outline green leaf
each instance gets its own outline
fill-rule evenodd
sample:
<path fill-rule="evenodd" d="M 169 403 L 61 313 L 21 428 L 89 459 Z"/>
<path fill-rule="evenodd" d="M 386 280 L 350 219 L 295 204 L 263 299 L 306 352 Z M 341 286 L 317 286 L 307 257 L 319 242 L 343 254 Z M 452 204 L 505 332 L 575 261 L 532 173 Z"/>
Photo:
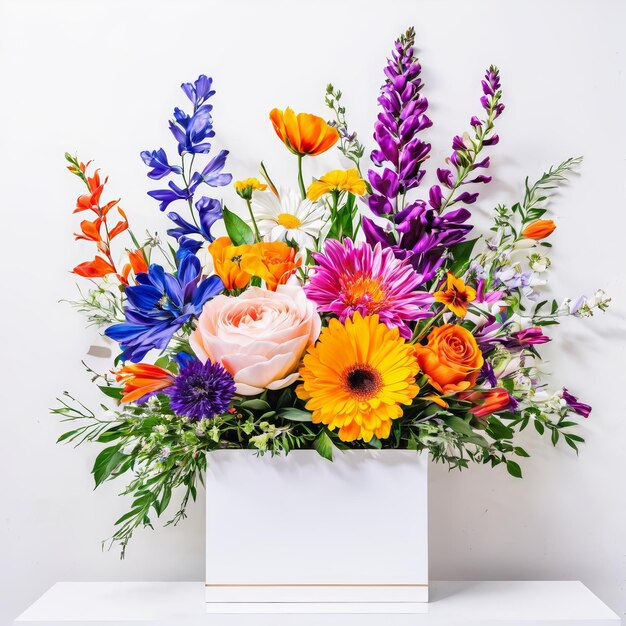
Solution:
<path fill-rule="evenodd" d="M 504 439 L 512 439 L 514 434 L 512 429 L 509 427 L 504 425 L 500 420 L 493 416 L 488 419 L 488 423 L 487 432 L 490 436 L 497 440 Z"/>
<path fill-rule="evenodd" d="M 479 238 L 467 241 L 451 246 L 449 250 L 452 256 L 452 260 L 447 269 L 452 273 L 456 275 L 461 272 L 461 271 L 469 260 L 474 247 Z"/>
<path fill-rule="evenodd" d="M 123 393 L 123 389 L 121 388 L 106 386 L 97 386 L 105 395 L 114 399 L 119 400 L 122 398 Z"/>
<path fill-rule="evenodd" d="M 374 448 L 378 449 L 382 449 L 382 445 L 381 441 L 377 438 L 373 436 L 368 445 Z"/>
<path fill-rule="evenodd" d="M 466 436 L 471 437 L 475 435 L 474 431 L 468 422 L 459 417 L 454 415 L 452 415 L 443 418 L 443 420 L 449 428 L 461 434 Z"/>
<path fill-rule="evenodd" d="M 252 229 L 237 215 L 224 206 L 223 209 L 223 217 L 226 230 L 230 238 L 234 245 L 250 244 L 254 243 L 255 238 Z"/>
<path fill-rule="evenodd" d="M 98 436 L 97 441 L 101 443 L 108 443 L 117 439 L 125 435 L 124 430 L 125 424 L 120 424 L 114 426 L 111 428 L 104 431 Z"/>
<path fill-rule="evenodd" d="M 530 456 L 527 451 L 520 447 L 515 447 L 514 450 L 515 454 L 522 457 L 530 457 Z"/>
<path fill-rule="evenodd" d="M 522 471 L 520 466 L 514 461 L 508 460 L 506 461 L 507 469 L 508 473 L 513 476 L 517 478 L 522 478 Z"/>
<path fill-rule="evenodd" d="M 74 435 L 79 432 L 79 429 L 74 429 L 76 430 L 71 430 L 64 433 L 58 438 L 56 443 L 59 443 L 66 440 Z"/>
<path fill-rule="evenodd" d="M 534 424 L 535 428 L 540 435 L 543 435 L 545 431 L 545 428 L 543 423 L 535 419 Z"/>
<path fill-rule="evenodd" d="M 106 480 L 117 467 L 126 459 L 126 455 L 120 451 L 120 446 L 118 445 L 106 448 L 100 452 L 96 458 L 92 471 L 95 481 L 96 487 Z"/>
<path fill-rule="evenodd" d="M 240 407 L 249 409 L 253 411 L 266 411 L 271 410 L 271 406 L 266 401 L 259 399 L 253 399 L 244 401 L 239 404 Z"/>
<path fill-rule="evenodd" d="M 316 438 L 314 439 L 313 444 L 314 449 L 323 457 L 331 461 L 332 461 L 333 445 L 331 440 L 326 430 L 322 430 Z"/>
<path fill-rule="evenodd" d="M 309 411 L 303 410 L 294 407 L 290 407 L 279 410 L 277 414 L 279 418 L 280 418 L 292 421 L 307 422 L 312 422 L 312 415 Z"/>

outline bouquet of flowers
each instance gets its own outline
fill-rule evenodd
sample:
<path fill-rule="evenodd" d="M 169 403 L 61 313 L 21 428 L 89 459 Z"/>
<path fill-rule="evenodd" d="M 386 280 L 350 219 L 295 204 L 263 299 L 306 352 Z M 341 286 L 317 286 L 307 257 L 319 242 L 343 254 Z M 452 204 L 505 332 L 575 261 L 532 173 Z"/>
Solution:
<path fill-rule="evenodd" d="M 182 86 L 188 107 L 175 109 L 169 127 L 176 143 L 177 157 L 161 148 L 140 153 L 157 188 L 147 192 L 171 223 L 165 242 L 158 235 L 134 236 L 118 200 L 105 199 L 106 177 L 69 155 L 69 170 L 87 186 L 74 211 L 86 215 L 75 238 L 96 246 L 95 257 L 72 270 L 91 284 L 74 304 L 120 348 L 110 372 L 88 371 L 107 399 L 95 413 L 66 392 L 54 412 L 73 425 L 59 441 L 106 443 L 94 462 L 95 485 L 127 473 L 133 476 L 123 493 L 132 497 L 131 508 L 117 522 L 113 539 L 125 547 L 134 530 L 166 512 L 174 489 L 182 487 L 180 505 L 168 524 L 182 519 L 214 449 L 247 448 L 274 455 L 311 447 L 330 460 L 334 451 L 349 448 L 399 448 L 430 452 L 434 460 L 462 469 L 471 461 L 505 466 L 512 476 L 522 476 L 516 458 L 529 456 L 514 440 L 517 432 L 529 427 L 575 449 L 584 439 L 571 431 L 574 415 L 588 417 L 591 408 L 564 388 L 550 392 L 539 376 L 539 347 L 550 340 L 545 330 L 568 314 L 583 318 L 607 307 L 609 300 L 601 290 L 592 297 L 549 301 L 540 295 L 550 265 L 548 240 L 556 225 L 547 215 L 548 196 L 582 160 L 571 157 L 526 185 L 523 198 L 510 206 L 496 206 L 490 232 L 473 235 L 471 206 L 478 201 L 480 186 L 490 183 L 488 153 L 499 141 L 494 127 L 504 108 L 498 68 L 486 69 L 478 113 L 470 118 L 468 132 L 453 137 L 450 157 L 435 170 L 436 182 L 419 194 L 431 145 L 423 138 L 431 124 L 411 28 L 397 40 L 386 65 L 373 136 L 376 146 L 367 160 L 365 146 L 348 126 L 341 92 L 328 84 L 325 97 L 331 120 L 285 108 L 268 114 L 276 135 L 297 161 L 298 180 L 289 188 L 261 162 L 258 177 L 236 180 L 227 171 L 227 150 L 213 151 L 212 79 L 204 76 Z M 307 162 L 335 148 L 346 167 L 312 180 L 306 174 Z M 232 184 L 242 202 L 239 213 L 225 206 L 216 190 Z"/>

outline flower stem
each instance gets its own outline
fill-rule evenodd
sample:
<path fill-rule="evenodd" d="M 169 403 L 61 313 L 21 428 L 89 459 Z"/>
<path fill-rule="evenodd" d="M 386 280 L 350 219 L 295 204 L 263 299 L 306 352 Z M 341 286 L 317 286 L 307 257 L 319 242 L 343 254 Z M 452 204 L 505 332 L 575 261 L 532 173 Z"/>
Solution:
<path fill-rule="evenodd" d="M 303 201 L 306 197 L 306 192 L 303 179 L 302 164 L 303 155 L 298 153 L 298 181 Z"/>
<path fill-rule="evenodd" d="M 256 241 L 260 243 L 261 239 L 258 228 L 256 220 L 252 209 L 250 200 L 248 199 L 247 198 L 246 202 L 249 212 L 254 231 Z"/>

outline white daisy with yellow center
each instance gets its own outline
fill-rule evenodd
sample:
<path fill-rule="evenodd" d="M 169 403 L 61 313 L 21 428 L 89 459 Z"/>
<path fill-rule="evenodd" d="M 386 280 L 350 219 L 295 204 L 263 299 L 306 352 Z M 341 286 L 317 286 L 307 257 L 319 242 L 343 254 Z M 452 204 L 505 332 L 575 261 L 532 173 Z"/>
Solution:
<path fill-rule="evenodd" d="M 302 198 L 298 192 L 287 189 L 281 189 L 279 199 L 271 190 L 253 192 L 251 204 L 261 236 L 268 241 L 293 241 L 297 244 L 299 249 L 315 249 L 316 241 L 325 225 L 325 210 L 323 205 Z"/>

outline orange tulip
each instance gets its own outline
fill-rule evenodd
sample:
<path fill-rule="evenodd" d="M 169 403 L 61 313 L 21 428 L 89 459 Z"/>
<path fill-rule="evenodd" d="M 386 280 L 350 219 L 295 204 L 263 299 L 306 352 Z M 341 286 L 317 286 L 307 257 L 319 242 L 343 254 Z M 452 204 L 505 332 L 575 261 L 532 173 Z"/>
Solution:
<path fill-rule="evenodd" d="M 528 225 L 522 232 L 522 236 L 528 239 L 539 240 L 546 238 L 556 229 L 555 223 L 551 220 L 538 220 Z"/>
<path fill-rule="evenodd" d="M 339 133 L 322 118 L 312 114 L 304 113 L 295 114 L 291 108 L 286 108 L 284 112 L 276 108 L 270 112 L 270 119 L 277 135 L 290 151 L 300 156 L 308 155 L 315 156 L 321 154 L 331 148 L 339 140 Z"/>
<path fill-rule="evenodd" d="M 476 299 L 476 290 L 466 285 L 463 280 L 458 278 L 448 271 L 446 290 L 437 291 L 433 295 L 435 301 L 442 303 L 453 313 L 461 318 L 465 317 L 469 304 Z"/>
<path fill-rule="evenodd" d="M 227 290 L 238 289 L 244 288 L 250 282 L 251 274 L 241 269 L 242 261 L 249 252 L 252 246 L 247 244 L 236 246 L 233 244 L 229 237 L 225 236 L 217 239 L 209 245 L 209 251 L 213 259 L 215 272 L 222 280 Z"/>
<path fill-rule="evenodd" d="M 302 258 L 296 259 L 296 249 L 280 241 L 275 242 L 263 242 L 252 245 L 250 253 L 243 257 L 241 263 L 242 269 L 252 275 L 265 280 L 267 288 L 274 292 L 279 284 L 285 284 L 289 278 L 302 264 Z"/>
<path fill-rule="evenodd" d="M 123 392 L 122 402 L 131 402 L 136 401 L 148 395 L 170 386 L 173 382 L 175 377 L 171 372 L 155 365 L 140 363 L 126 365 L 116 372 L 116 380 L 124 385 Z"/>

